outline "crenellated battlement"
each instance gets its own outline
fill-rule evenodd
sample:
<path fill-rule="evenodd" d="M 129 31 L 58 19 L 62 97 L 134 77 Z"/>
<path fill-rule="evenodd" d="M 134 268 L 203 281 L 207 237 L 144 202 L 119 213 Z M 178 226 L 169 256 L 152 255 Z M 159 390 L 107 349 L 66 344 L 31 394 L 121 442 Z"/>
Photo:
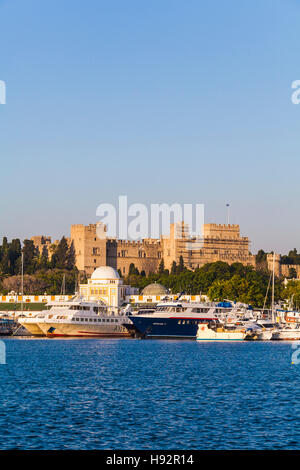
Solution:
<path fill-rule="evenodd" d="M 230 263 L 237 262 L 253 265 L 255 261 L 249 250 L 249 241 L 247 237 L 240 237 L 240 225 L 230 224 L 203 224 L 203 237 L 199 247 L 199 239 L 190 237 L 188 225 L 182 222 L 170 224 L 170 236 L 162 236 L 158 239 L 147 238 L 140 240 L 130 240 L 102 237 L 98 237 L 99 228 L 106 232 L 106 226 L 100 227 L 98 223 L 85 226 L 81 224 L 71 226 L 71 237 L 74 242 L 76 253 L 76 261 L 78 269 L 84 270 L 90 275 L 98 266 L 107 265 L 120 270 L 122 275 L 126 275 L 133 264 L 140 272 L 145 271 L 145 273 L 156 272 L 163 259 L 166 269 L 171 269 L 173 262 L 179 263 L 180 257 L 184 258 L 185 265 L 190 269 L 194 269 L 206 263 L 222 260 Z M 195 249 L 191 246 L 195 242 Z"/>
<path fill-rule="evenodd" d="M 241 227 L 237 224 L 219 224 L 212 223 L 208 224 L 203 224 L 209 226 L 215 229 L 227 229 L 234 228 L 239 230 L 240 228 Z"/>

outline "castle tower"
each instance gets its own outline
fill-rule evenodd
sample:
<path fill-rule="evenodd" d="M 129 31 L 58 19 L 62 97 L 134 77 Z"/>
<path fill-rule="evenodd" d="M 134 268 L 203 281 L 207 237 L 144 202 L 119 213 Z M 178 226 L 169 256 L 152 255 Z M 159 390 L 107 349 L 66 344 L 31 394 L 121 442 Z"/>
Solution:
<path fill-rule="evenodd" d="M 87 227 L 81 224 L 71 225 L 71 240 L 73 241 L 76 255 L 76 265 L 79 271 L 85 271 L 90 276 L 96 268 L 102 266 L 106 266 L 106 238 L 99 238 L 98 234 L 98 230 L 102 228 L 96 224 L 89 224 Z"/>
<path fill-rule="evenodd" d="M 281 258 L 280 254 L 276 254 L 275 252 L 275 264 L 274 268 L 275 276 L 280 277 L 281 277 L 281 266 L 280 262 Z M 269 271 L 273 271 L 273 259 L 274 255 L 272 253 L 268 253 L 270 254 L 267 254 L 267 261 L 268 269 Z"/>

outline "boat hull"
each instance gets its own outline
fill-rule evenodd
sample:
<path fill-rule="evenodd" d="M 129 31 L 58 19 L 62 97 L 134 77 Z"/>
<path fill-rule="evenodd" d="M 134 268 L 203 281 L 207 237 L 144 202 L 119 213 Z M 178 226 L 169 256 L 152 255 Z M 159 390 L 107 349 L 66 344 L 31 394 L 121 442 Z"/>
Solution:
<path fill-rule="evenodd" d="M 81 337 L 98 338 L 129 337 L 131 336 L 127 329 L 122 326 L 105 324 L 101 325 L 95 324 L 84 324 L 62 323 L 50 323 L 46 322 L 40 325 L 41 329 L 42 329 L 45 336 L 50 337 Z"/>
<path fill-rule="evenodd" d="M 254 331 L 256 332 L 246 333 L 246 335 L 245 340 L 250 341 L 267 341 L 271 340 L 273 335 L 273 331 L 262 331 L 264 332 Z"/>
<path fill-rule="evenodd" d="M 283 331 L 281 332 L 277 332 L 272 335 L 272 340 L 279 341 L 296 341 L 300 340 L 300 331 L 295 332 L 293 331 Z"/>
<path fill-rule="evenodd" d="M 272 339 L 273 333 L 272 331 L 264 331 L 260 333 L 258 333 L 257 338 L 257 340 L 262 341 L 268 341 Z"/>
<path fill-rule="evenodd" d="M 213 330 L 204 325 L 205 326 L 199 326 L 198 332 L 197 335 L 197 341 L 242 341 L 244 340 L 246 335 L 245 332 L 241 331 L 223 331 Z"/>
<path fill-rule="evenodd" d="M 154 339 L 156 338 L 173 339 L 195 339 L 197 334 L 198 326 L 198 320 L 172 318 L 142 317 L 138 315 L 129 317 L 133 324 L 138 334 L 144 338 Z"/>
<path fill-rule="evenodd" d="M 22 326 L 24 326 L 29 333 L 33 336 L 38 336 L 40 337 L 45 336 L 43 332 L 40 327 L 39 327 L 37 322 L 34 323 L 31 318 L 30 320 L 31 320 L 30 322 L 25 320 L 20 319 L 19 322 Z"/>

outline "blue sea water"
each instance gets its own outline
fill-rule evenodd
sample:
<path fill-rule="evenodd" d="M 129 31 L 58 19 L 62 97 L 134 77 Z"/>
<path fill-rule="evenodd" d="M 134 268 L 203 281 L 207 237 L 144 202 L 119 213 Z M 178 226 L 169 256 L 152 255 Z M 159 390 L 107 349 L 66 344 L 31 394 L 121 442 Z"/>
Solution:
<path fill-rule="evenodd" d="M 291 365 L 292 343 L 257 342 L 223 343 L 203 343 L 194 341 L 118 340 L 76 339 L 6 339 L 7 364 L 0 367 L 0 449 L 250 449 L 300 449 L 300 381 L 300 365 Z"/>

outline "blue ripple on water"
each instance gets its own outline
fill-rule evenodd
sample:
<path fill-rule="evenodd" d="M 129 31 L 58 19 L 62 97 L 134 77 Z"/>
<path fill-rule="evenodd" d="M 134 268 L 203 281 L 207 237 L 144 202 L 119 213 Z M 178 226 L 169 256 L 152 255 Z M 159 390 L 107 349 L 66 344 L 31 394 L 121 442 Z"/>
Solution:
<path fill-rule="evenodd" d="M 295 449 L 300 448 L 299 408 L 300 390 L 300 366 L 291 365 L 291 343 L 204 343 L 193 341 L 145 341 L 125 339 L 115 340 L 34 340 L 6 339 L 7 364 L 0 367 L 0 449 L 7 449 Z"/>

